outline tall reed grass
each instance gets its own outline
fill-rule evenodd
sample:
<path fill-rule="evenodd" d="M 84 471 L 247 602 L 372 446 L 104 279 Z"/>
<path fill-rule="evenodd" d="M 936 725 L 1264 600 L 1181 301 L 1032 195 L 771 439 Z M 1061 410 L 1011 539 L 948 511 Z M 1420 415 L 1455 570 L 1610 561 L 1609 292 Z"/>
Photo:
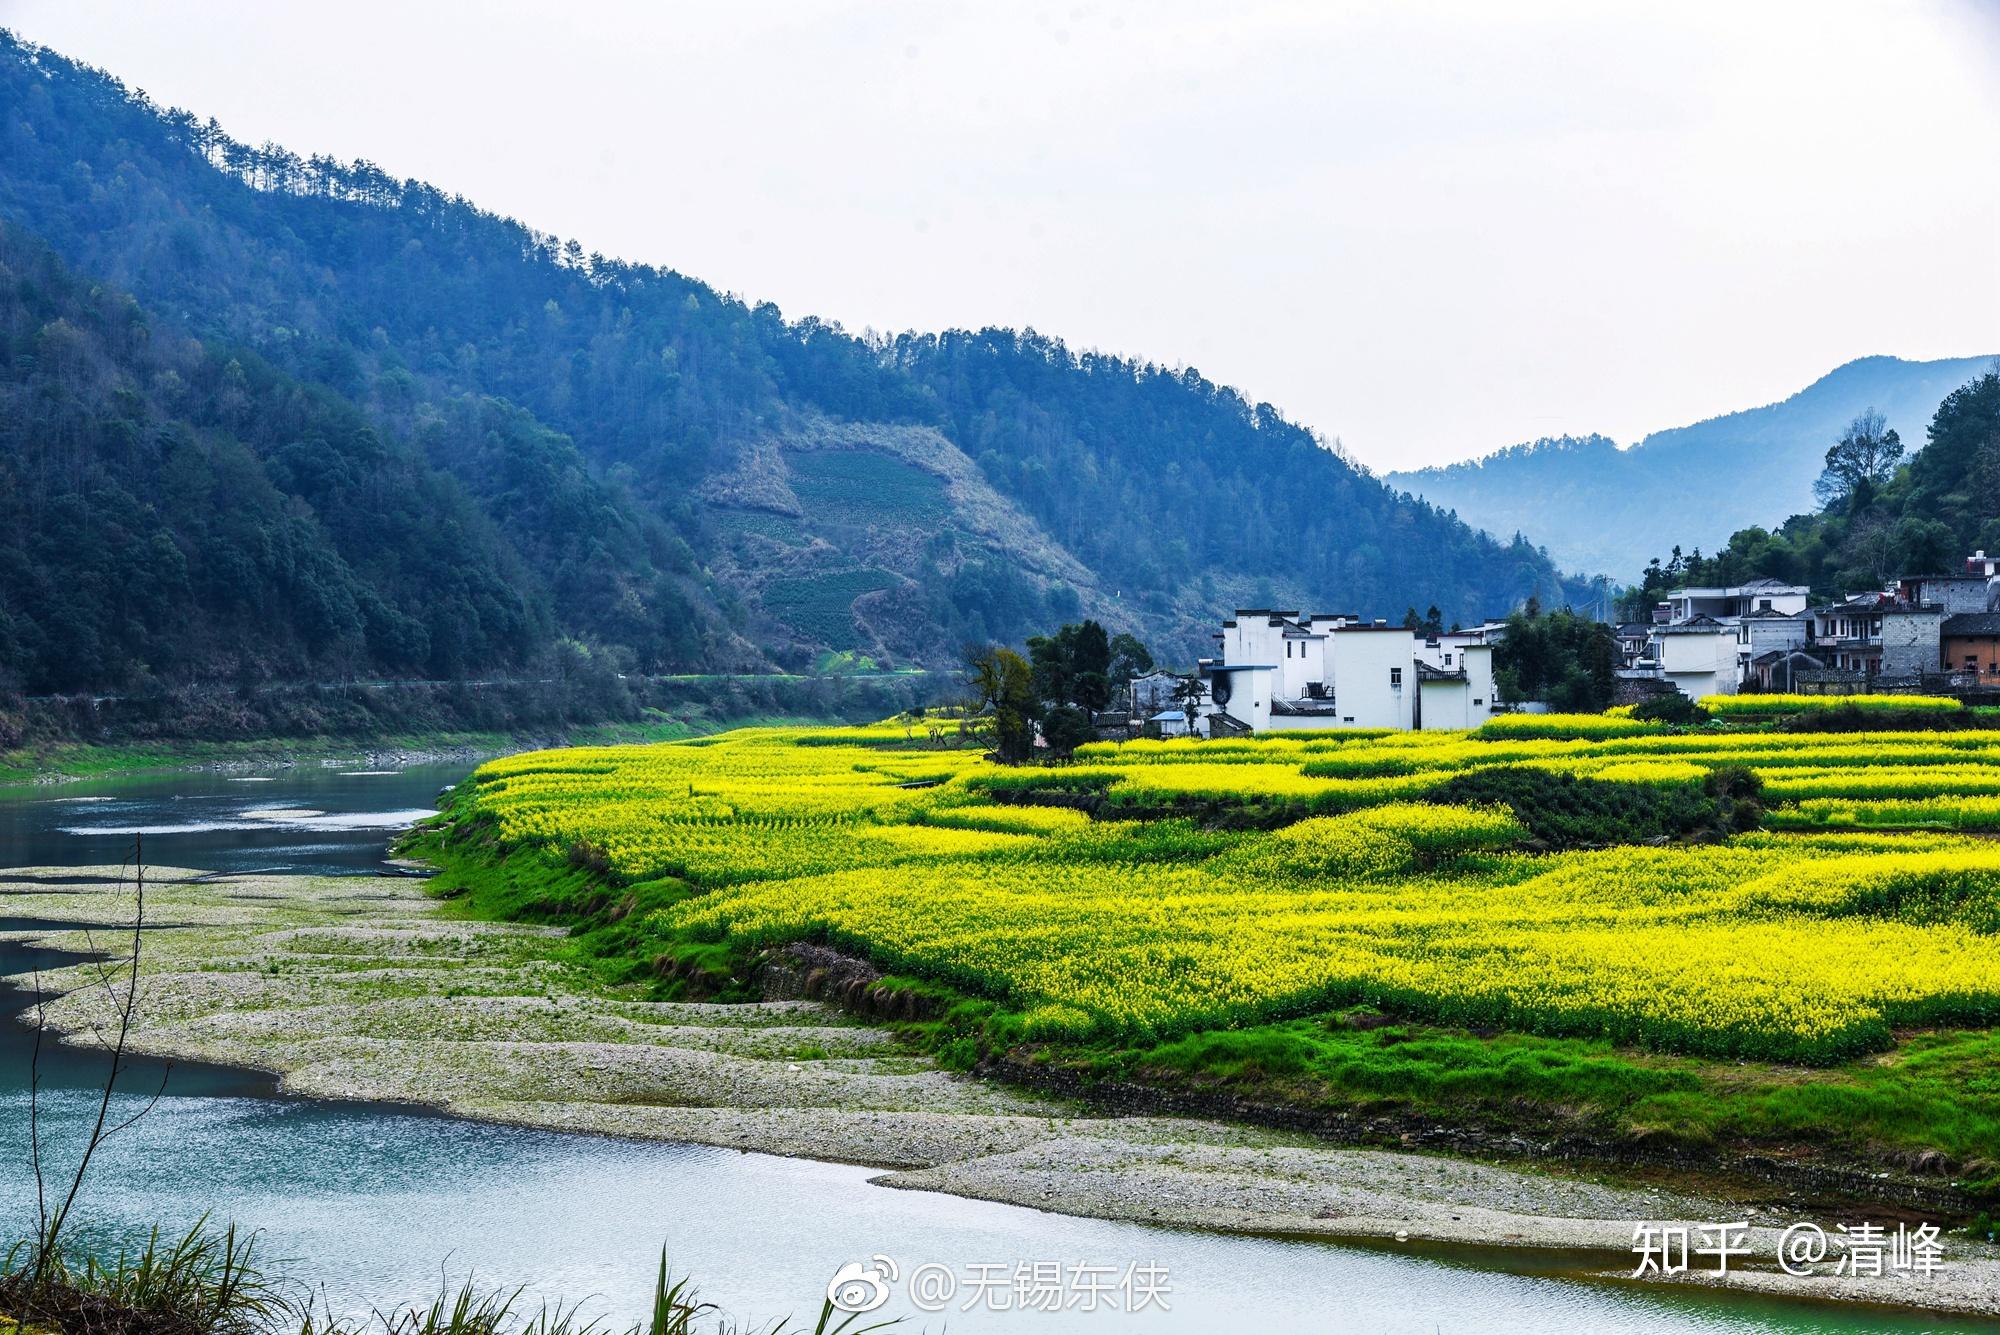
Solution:
<path fill-rule="evenodd" d="M 443 1285 L 431 1301 L 377 1310 L 364 1319 L 336 1314 L 323 1293 L 290 1293 L 284 1280 L 268 1276 L 256 1265 L 255 1236 L 211 1227 L 205 1217 L 178 1238 L 164 1238 L 157 1228 L 137 1250 L 120 1249 L 112 1258 L 61 1251 L 53 1263 L 36 1266 L 44 1251 L 41 1238 L 23 1238 L 0 1260 L 0 1329 L 55 1332 L 61 1335 L 697 1335 L 751 1335 L 751 1329 L 735 1325 L 714 1305 L 700 1300 L 689 1278 L 673 1276 L 663 1251 L 656 1277 L 648 1319 L 623 1327 L 587 1312 L 583 1304 L 523 1303 L 523 1290 L 483 1290 L 471 1279 Z M 811 1328 L 784 1321 L 754 1328 L 756 1335 L 862 1335 L 899 1324 L 893 1320 L 861 1324 L 863 1317 L 823 1303 Z"/>

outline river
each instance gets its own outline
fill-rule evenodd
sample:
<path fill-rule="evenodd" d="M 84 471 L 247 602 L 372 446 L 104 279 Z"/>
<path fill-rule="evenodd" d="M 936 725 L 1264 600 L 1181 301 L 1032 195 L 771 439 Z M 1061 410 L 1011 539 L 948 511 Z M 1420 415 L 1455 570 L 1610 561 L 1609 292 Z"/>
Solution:
<path fill-rule="evenodd" d="M 176 1064 L 155 1110 L 108 1146 L 93 1169 L 81 1216 L 99 1240 L 125 1240 L 153 1223 L 182 1228 L 204 1213 L 260 1232 L 260 1251 L 276 1271 L 322 1290 L 334 1310 L 353 1314 L 434 1295 L 444 1278 L 526 1290 L 525 1300 L 579 1301 L 621 1321 L 642 1319 L 662 1247 L 676 1272 L 693 1275 L 703 1297 L 745 1323 L 792 1315 L 809 1323 L 836 1268 L 883 1253 L 904 1272 L 935 1262 L 966 1282 L 979 1264 L 1101 1266 L 1121 1284 L 1133 1267 L 1157 1266 L 1169 1290 L 1143 1313 L 1121 1312 L 1130 1291 L 1113 1286 L 1096 1311 L 960 1311 L 963 1294 L 938 1316 L 898 1308 L 904 1293 L 869 1318 L 907 1314 L 903 1330 L 1065 1335 L 1207 1332 L 1904 1332 L 1988 1329 L 1974 1323 L 1844 1311 L 1705 1292 L 1659 1292 L 1542 1271 L 1518 1253 L 1389 1249 L 1145 1227 L 870 1185 L 873 1169 L 725 1150 L 498 1127 L 384 1106 L 285 1098 L 259 1073 Z M 142 831 L 149 863 L 211 870 L 370 874 L 383 869 L 386 841 L 467 770 L 466 764 L 420 764 L 386 773 L 314 764 L 250 773 L 194 771 L 0 792 L 0 866 L 118 864 Z M 9 1020 L 0 1030 L 0 1224 L 17 1237 L 33 1219 L 33 1187 L 26 1163 L 30 1030 Z M 70 1048 L 43 1053 L 43 1113 L 58 1144 L 72 1145 L 104 1072 L 102 1055 Z M 0 944 L 0 972 L 20 976 L 60 958 L 36 947 Z M 140 1060 L 120 1088 L 150 1092 L 163 1068 Z"/>

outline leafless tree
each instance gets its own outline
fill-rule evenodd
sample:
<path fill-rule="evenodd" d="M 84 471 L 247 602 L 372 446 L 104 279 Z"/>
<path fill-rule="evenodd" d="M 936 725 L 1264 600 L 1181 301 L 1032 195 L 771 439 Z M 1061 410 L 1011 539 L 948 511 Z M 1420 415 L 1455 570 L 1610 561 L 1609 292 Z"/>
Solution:
<path fill-rule="evenodd" d="M 31 1283 L 38 1286 L 60 1271 L 60 1240 L 80 1195 L 90 1165 L 102 1145 L 149 1114 L 164 1094 L 172 1063 L 162 1073 L 160 1084 L 141 1107 L 115 1124 L 111 1119 L 115 1091 L 126 1068 L 128 1044 L 139 997 L 146 894 L 142 835 L 135 835 L 131 868 L 134 874 L 135 900 L 128 956 L 97 956 L 95 942 L 86 928 L 85 935 L 94 957 L 91 965 L 117 1023 L 111 1033 L 93 1023 L 91 1034 L 109 1061 L 91 1128 L 59 1204 L 52 1209 L 44 1162 L 40 1111 L 41 1059 L 47 1028 L 47 1000 L 38 974 L 34 977 L 35 1011 L 30 1077 L 30 1156 L 36 1191 L 38 1229 Z M 118 974 L 127 974 L 122 1000 L 117 985 Z"/>
<path fill-rule="evenodd" d="M 1824 508 L 1846 507 L 1852 509 L 1863 509 L 1878 487 L 1892 476 L 1904 450 L 1897 431 L 1888 427 L 1883 414 L 1871 407 L 1855 417 L 1839 440 L 1825 452 L 1825 470 L 1814 485 L 1815 496 Z"/>

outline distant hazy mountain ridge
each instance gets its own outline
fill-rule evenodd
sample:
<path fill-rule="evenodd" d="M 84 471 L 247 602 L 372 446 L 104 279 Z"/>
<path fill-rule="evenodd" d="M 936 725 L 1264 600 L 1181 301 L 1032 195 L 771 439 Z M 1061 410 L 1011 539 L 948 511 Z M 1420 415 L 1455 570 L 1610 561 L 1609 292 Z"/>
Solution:
<path fill-rule="evenodd" d="M 1511 447 L 1472 462 L 1388 475 L 1385 480 L 1494 534 L 1528 533 L 1566 568 L 1624 576 L 1677 545 L 1715 550 L 1737 530 L 1754 525 L 1774 526 L 1791 514 L 1813 510 L 1812 484 L 1821 471 L 1825 451 L 1857 413 L 1871 406 L 1881 411 L 1911 450 L 1921 447 L 1929 421 L 1943 398 L 1992 364 L 1992 356 L 1916 362 L 1878 355 L 1849 362 L 1782 402 L 1652 434 L 1623 451 L 1605 436 L 1559 437 Z"/>

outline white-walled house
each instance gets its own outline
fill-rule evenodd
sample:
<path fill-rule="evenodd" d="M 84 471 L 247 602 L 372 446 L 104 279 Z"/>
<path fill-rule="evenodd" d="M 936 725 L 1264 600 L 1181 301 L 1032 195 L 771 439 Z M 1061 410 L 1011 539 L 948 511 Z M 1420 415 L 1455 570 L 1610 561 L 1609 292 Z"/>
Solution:
<path fill-rule="evenodd" d="M 1263 731 L 1270 726 L 1274 688 L 1278 671 L 1273 664 L 1224 664 L 1204 662 L 1200 668 L 1209 685 L 1208 702 L 1196 727 L 1204 735 L 1213 735 L 1225 726 L 1217 723 L 1216 715 L 1224 715 L 1224 721 L 1252 731 Z"/>
<path fill-rule="evenodd" d="M 1736 694 L 1742 680 L 1739 665 L 1739 629 L 1706 616 L 1698 616 L 1687 621 L 1655 628 L 1653 638 L 1661 676 L 1683 694 L 1697 700 L 1708 694 Z"/>
<path fill-rule="evenodd" d="M 1241 727 L 1255 732 L 1355 728 L 1475 728 L 1494 715 L 1496 702 L 1491 647 L 1477 631 L 1428 637 L 1403 627 L 1363 623 L 1353 615 L 1246 609 L 1222 624 L 1220 659 L 1204 661 L 1201 668 L 1210 685 L 1210 708 L 1221 720 L 1203 719 L 1201 731 L 1215 733 Z"/>
<path fill-rule="evenodd" d="M 1329 638 L 1330 678 L 1336 724 L 1319 721 L 1306 725 L 1409 730 L 1413 725 L 1417 688 L 1415 668 L 1418 638 L 1405 627 L 1354 626 L 1339 629 Z"/>
<path fill-rule="evenodd" d="M 1492 665 L 1493 646 L 1482 644 L 1465 644 L 1444 650 L 1436 663 L 1420 655 L 1416 666 L 1419 691 L 1417 726 L 1424 730 L 1474 729 L 1493 717 L 1496 691 Z"/>
<path fill-rule="evenodd" d="M 1288 700 L 1308 698 L 1313 684 L 1331 680 L 1326 640 L 1337 628 L 1358 623 L 1359 618 L 1351 614 L 1317 613 L 1303 616 L 1299 613 L 1246 608 L 1222 623 L 1220 663 L 1235 665 L 1269 665 L 1277 675 L 1273 691 L 1276 698 Z"/>

